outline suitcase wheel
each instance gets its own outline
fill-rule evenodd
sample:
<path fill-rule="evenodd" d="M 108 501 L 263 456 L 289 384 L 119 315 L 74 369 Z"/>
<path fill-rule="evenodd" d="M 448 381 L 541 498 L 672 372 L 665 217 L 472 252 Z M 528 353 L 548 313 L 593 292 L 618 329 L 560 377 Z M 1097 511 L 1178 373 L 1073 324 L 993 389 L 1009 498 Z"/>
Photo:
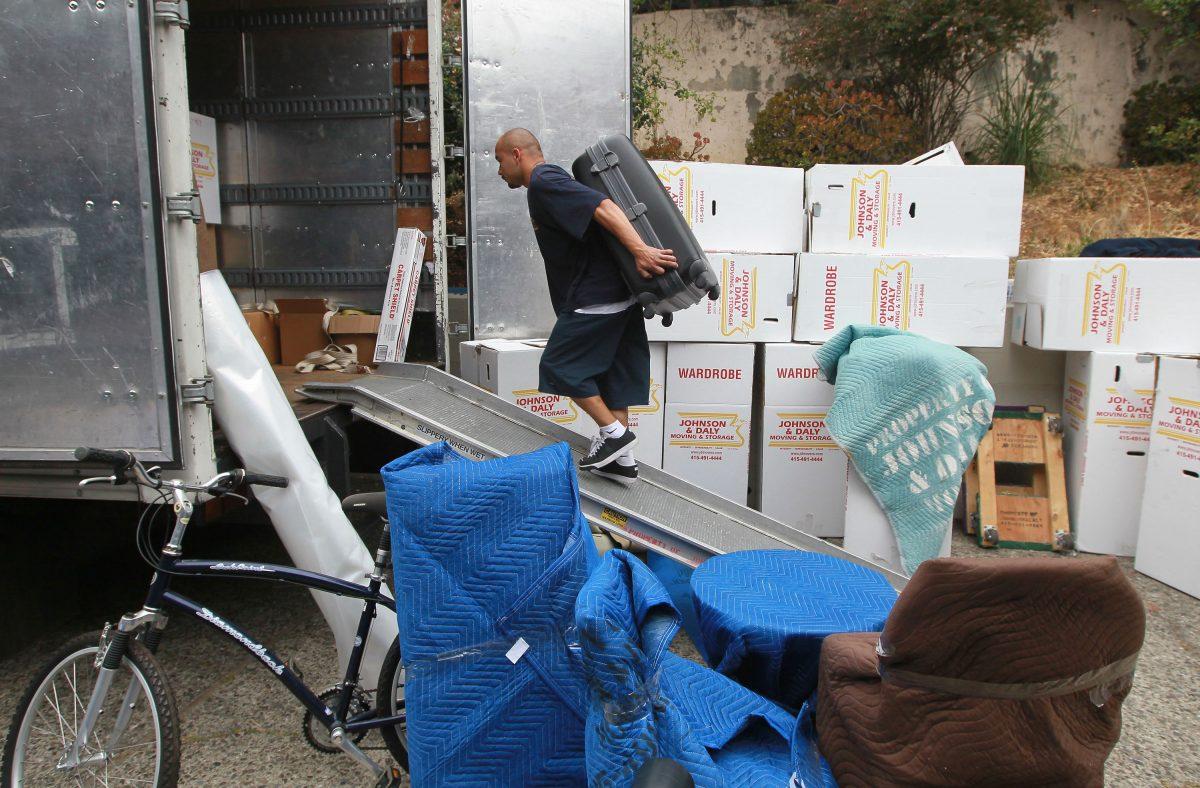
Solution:
<path fill-rule="evenodd" d="M 664 327 L 668 327 L 672 325 L 673 321 L 673 313 L 667 313 L 662 316 L 662 324 Z"/>
<path fill-rule="evenodd" d="M 644 319 L 650 320 L 654 318 L 656 314 L 652 306 L 644 306 L 643 309 Z"/>
<path fill-rule="evenodd" d="M 648 291 L 640 292 L 637 297 L 638 302 L 644 307 L 648 307 L 653 304 L 656 299 L 654 294 Z"/>
<path fill-rule="evenodd" d="M 720 298 L 721 290 L 719 284 L 714 284 L 708 291 L 708 296 L 710 300 L 717 300 Z"/>

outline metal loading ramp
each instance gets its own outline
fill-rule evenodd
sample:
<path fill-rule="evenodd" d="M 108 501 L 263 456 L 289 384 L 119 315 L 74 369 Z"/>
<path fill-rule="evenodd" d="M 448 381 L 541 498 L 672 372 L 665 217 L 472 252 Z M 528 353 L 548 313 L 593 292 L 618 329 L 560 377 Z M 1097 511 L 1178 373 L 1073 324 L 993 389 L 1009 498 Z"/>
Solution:
<path fill-rule="evenodd" d="M 526 453 L 560 441 L 570 444 L 573 454 L 581 458 L 588 449 L 586 438 L 522 409 L 436 368 L 414 364 L 382 365 L 377 374 L 341 382 L 310 382 L 299 390 L 315 400 L 348 405 L 356 415 L 423 446 L 444 440 L 464 455 L 482 459 Z M 694 567 L 712 555 L 752 549 L 801 549 L 835 555 L 880 571 L 898 589 L 907 578 L 852 555 L 838 547 L 650 466 L 642 466 L 639 483 L 626 487 L 588 473 L 579 474 L 582 511 L 592 524 Z"/>

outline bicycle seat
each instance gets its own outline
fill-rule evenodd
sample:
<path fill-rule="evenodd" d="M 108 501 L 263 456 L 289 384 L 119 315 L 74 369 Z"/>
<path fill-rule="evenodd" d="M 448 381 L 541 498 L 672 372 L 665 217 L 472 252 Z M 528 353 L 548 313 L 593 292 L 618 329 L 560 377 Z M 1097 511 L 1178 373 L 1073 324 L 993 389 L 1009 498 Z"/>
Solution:
<path fill-rule="evenodd" d="M 383 519 L 387 519 L 386 493 L 382 492 L 376 492 L 362 493 L 351 495 L 342 500 L 341 505 L 345 513 L 366 512 Z"/>

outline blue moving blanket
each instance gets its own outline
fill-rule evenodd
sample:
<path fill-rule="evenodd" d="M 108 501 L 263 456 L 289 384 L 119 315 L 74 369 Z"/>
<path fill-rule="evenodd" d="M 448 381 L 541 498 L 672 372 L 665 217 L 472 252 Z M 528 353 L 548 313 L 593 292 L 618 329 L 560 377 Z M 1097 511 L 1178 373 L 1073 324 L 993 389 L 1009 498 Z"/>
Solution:
<path fill-rule="evenodd" d="M 798 721 L 781 707 L 709 669 L 675 655 L 667 650 L 680 625 L 680 615 L 662 584 L 642 562 L 621 549 L 608 552 L 578 595 L 575 612 L 583 668 L 588 680 L 591 700 L 586 725 L 586 758 L 590 786 L 629 786 L 641 765 L 650 757 L 674 758 L 688 769 L 698 786 L 786 786 L 793 772 L 793 758 L 801 770 L 812 767 L 814 776 L 803 781 L 806 786 L 832 784 L 809 736 L 792 741 Z"/>
<path fill-rule="evenodd" d="M 406 669 L 406 700 L 411 781 L 417 786 L 499 786 L 578 785 L 584 783 L 584 720 L 588 703 L 586 684 L 568 645 L 576 596 L 599 558 L 579 507 L 577 481 L 569 448 L 563 443 L 521 456 L 478 462 L 463 458 L 442 442 L 406 455 L 382 468 L 392 532 L 401 651 Z"/>

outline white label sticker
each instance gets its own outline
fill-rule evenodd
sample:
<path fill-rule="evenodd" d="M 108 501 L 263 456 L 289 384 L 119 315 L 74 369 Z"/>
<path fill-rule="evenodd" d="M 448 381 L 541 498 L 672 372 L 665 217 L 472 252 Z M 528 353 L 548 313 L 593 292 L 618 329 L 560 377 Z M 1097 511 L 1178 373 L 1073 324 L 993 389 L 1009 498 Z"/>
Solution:
<path fill-rule="evenodd" d="M 510 648 L 506 654 L 507 659 L 515 665 L 529 649 L 528 643 L 522 638 L 519 638 Z"/>

